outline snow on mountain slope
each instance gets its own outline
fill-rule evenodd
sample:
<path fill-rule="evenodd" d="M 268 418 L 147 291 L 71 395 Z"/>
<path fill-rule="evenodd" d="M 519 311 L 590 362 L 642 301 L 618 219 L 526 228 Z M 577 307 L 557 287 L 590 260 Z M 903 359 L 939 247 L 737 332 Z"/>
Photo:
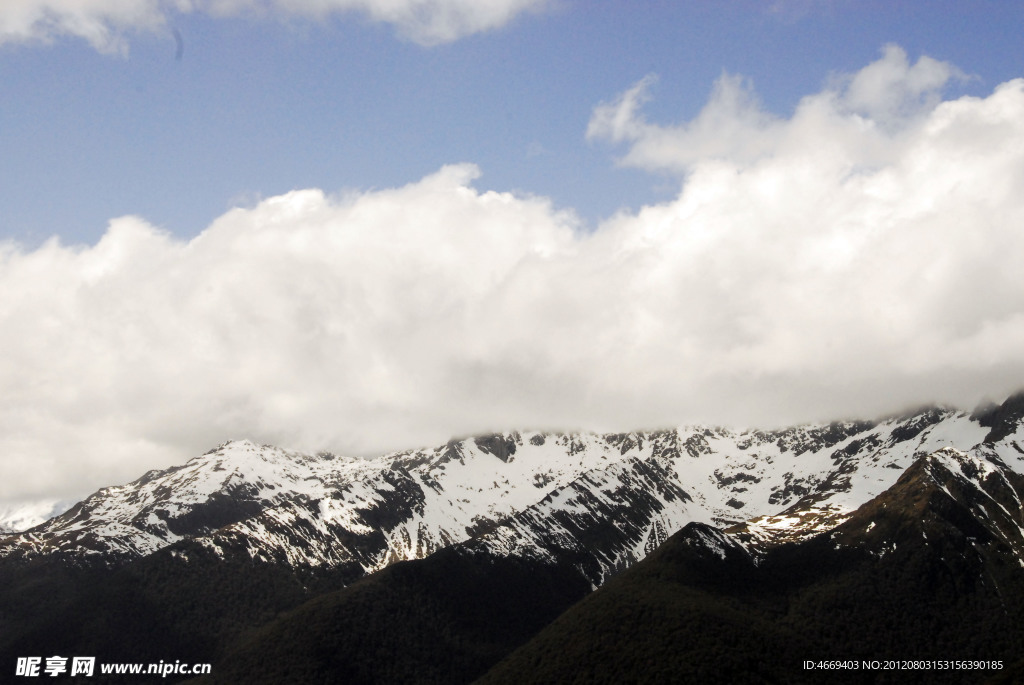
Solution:
<path fill-rule="evenodd" d="M 624 458 L 623 451 L 598 435 L 555 435 L 510 433 L 453 441 L 442 447 L 394 454 L 368 462 L 361 478 L 339 482 L 320 498 L 301 498 L 225 527 L 199 542 L 221 555 L 243 549 L 250 557 L 309 566 L 357 564 L 367 573 L 396 561 L 423 557 L 443 547 L 458 543 L 539 501 L 549 489 L 566 485 L 588 470 L 604 468 Z"/>
<path fill-rule="evenodd" d="M 150 471 L 137 480 L 122 486 L 103 488 L 66 512 L 41 525 L 5 540 L 0 554 L 59 553 L 82 556 L 131 557 L 147 554 L 183 538 L 205 535 L 227 524 L 253 515 L 266 508 L 299 496 L 321 496 L 331 482 L 356 477 L 367 466 L 363 460 L 310 456 L 241 441 L 224 445 L 182 465 L 161 471 Z"/>
<path fill-rule="evenodd" d="M 453 441 L 441 447 L 387 455 L 373 460 L 305 455 L 243 441 L 228 443 L 179 467 L 150 473 L 127 485 L 102 489 L 63 515 L 0 544 L 0 556 L 53 553 L 110 558 L 143 555 L 187 537 L 194 539 L 222 554 L 243 551 L 252 557 L 314 566 L 356 561 L 368 570 L 396 560 L 423 556 L 441 547 L 467 539 L 475 527 L 489 525 L 539 500 L 548 488 L 566 484 L 584 470 L 622 459 L 622 453 L 595 435 L 511 434 Z"/>
<path fill-rule="evenodd" d="M 959 546 L 958 557 L 972 549 L 974 554 L 1000 558 L 1002 566 L 1024 567 L 1024 477 L 1001 460 L 991 446 L 987 444 L 967 451 L 946 447 L 920 458 L 900 476 L 896 484 L 862 506 L 845 522 L 827 534 L 835 544 L 866 548 L 876 556 L 883 556 L 905 545 L 938 544 Z"/>
<path fill-rule="evenodd" d="M 963 412 L 931 409 L 875 425 L 864 423 L 838 423 L 772 432 L 732 432 L 721 429 L 692 428 L 650 435 L 636 455 L 602 471 L 587 473 L 563 490 L 555 491 L 535 506 L 506 521 L 478 543 L 493 552 L 540 557 L 574 563 L 597 586 L 611 574 L 637 562 L 690 521 L 728 527 L 747 543 L 767 544 L 809 536 L 837 525 L 866 501 L 889 488 L 917 457 L 949 445 L 976 446 L 989 431 Z"/>
<path fill-rule="evenodd" d="M 840 444 L 834 450 L 822 455 L 828 461 L 799 473 L 783 474 L 789 485 L 788 493 L 799 495 L 799 499 L 777 498 L 771 502 L 788 507 L 754 515 L 732 532 L 739 534 L 742 539 L 762 545 L 799 540 L 832 528 L 844 521 L 860 505 L 888 489 L 917 458 L 948 446 L 971 449 L 979 445 L 989 431 L 966 413 L 935 409 L 929 409 L 904 419 L 891 419 Z"/>
<path fill-rule="evenodd" d="M 1024 473 L 1024 414 L 1010 401 L 984 416 L 934 408 L 880 422 L 842 422 L 772 431 L 742 431 L 701 427 L 620 434 L 509 433 L 455 440 L 439 447 L 395 453 L 370 460 L 296 453 L 246 442 L 228 443 L 181 466 L 147 474 L 133 483 L 99 491 L 69 511 L 32 530 L 0 539 L 0 558 L 56 553 L 72 559 L 95 558 L 108 563 L 149 553 L 187 538 L 222 557 L 236 556 L 302 567 L 350 567 L 355 577 L 396 561 L 421 557 L 460 542 L 498 554 L 524 555 L 573 563 L 597 586 L 611 574 L 638 561 L 690 521 L 724 527 L 755 546 L 804 537 L 839 524 L 864 503 L 891 487 L 918 458 L 944 448 L 988 450 L 1009 469 Z"/>

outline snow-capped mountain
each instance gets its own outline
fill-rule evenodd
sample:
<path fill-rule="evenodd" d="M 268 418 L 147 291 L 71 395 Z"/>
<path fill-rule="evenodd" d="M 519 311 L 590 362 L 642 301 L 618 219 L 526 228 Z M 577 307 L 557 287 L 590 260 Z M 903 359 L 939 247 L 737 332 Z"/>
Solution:
<path fill-rule="evenodd" d="M 366 461 L 327 454 L 307 455 L 244 441 L 227 443 L 178 467 L 152 472 L 127 485 L 102 489 L 61 515 L 28 531 L 0 538 L 0 558 L 19 559 L 55 555 L 75 561 L 94 560 L 109 564 L 144 556 L 187 539 L 195 544 L 173 552 L 187 559 L 199 546 L 218 556 L 287 564 L 299 568 L 350 568 L 353 578 L 399 561 L 424 557 L 439 549 L 461 543 L 496 554 L 569 562 L 597 586 L 610 574 L 636 563 L 687 523 L 700 522 L 723 528 L 754 547 L 800 538 L 838 526 L 857 508 L 892 487 L 904 472 L 927 454 L 967 454 L 989 481 L 1012 483 L 1024 469 L 1023 397 L 1018 396 L 981 415 L 937 407 L 878 422 L 844 422 L 771 431 L 695 427 L 623 434 L 517 432 L 455 440 L 439 447 L 396 453 Z"/>
<path fill-rule="evenodd" d="M 482 684 L 614 681 L 712 683 L 753 682 L 820 683 L 900 682 L 965 684 L 1020 683 L 1024 677 L 1024 630 L 1024 489 L 1021 415 L 1024 404 L 1017 399 L 975 418 L 919 414 L 915 421 L 866 430 L 833 453 L 838 469 L 783 512 L 725 529 L 696 521 L 688 523 L 651 554 L 574 605 L 475 681 Z M 930 449 L 950 426 L 958 436 L 967 424 L 987 429 L 975 447 Z M 850 513 L 843 509 L 886 477 L 886 470 L 898 475 L 893 483 Z M 896 651 L 908 667 L 889 676 L 873 659 Z M 971 661 L 935 665 L 944 652 L 978 655 Z M 881 439 L 871 455 L 852 455 L 858 440 Z M 909 455 L 912 463 L 901 471 L 885 468 Z M 805 661 L 842 653 L 844 662 Z M 847 466 L 852 458 L 864 462 L 861 468 Z M 870 464 L 886 469 L 872 476 Z M 906 450 L 917 443 L 924 451 Z"/>
<path fill-rule="evenodd" d="M 646 449 L 637 444 L 637 455 L 600 472 L 584 474 L 566 488 L 551 492 L 541 503 L 506 521 L 480 542 L 504 554 L 537 555 L 560 561 L 571 560 L 597 585 L 609 575 L 643 558 L 691 520 L 721 527 L 740 526 L 749 521 L 752 534 L 744 539 L 770 543 L 810 535 L 837 525 L 863 503 L 890 487 L 916 458 L 947 446 L 974 446 L 982 443 L 989 430 L 964 412 L 930 409 L 905 417 L 877 423 L 838 423 L 772 432 L 752 431 L 737 433 L 719 429 L 693 429 L 647 435 Z"/>
<path fill-rule="evenodd" d="M 858 666 L 898 648 L 908 659 L 927 660 L 949 652 L 987 660 L 941 671 L 901 672 L 893 682 L 962 683 L 1021 682 L 1024 603 L 1024 512 L 1021 507 L 1024 479 L 1018 473 L 1019 420 L 993 413 L 973 418 L 959 414 L 921 412 L 906 419 L 820 432 L 782 453 L 812 460 L 822 450 L 838 461 L 818 485 L 793 503 L 809 512 L 830 505 L 829 517 L 843 522 L 828 531 L 825 517 L 808 515 L 788 527 L 757 525 L 727 527 L 691 520 L 650 554 L 613 578 L 599 575 L 629 554 L 639 531 L 657 529 L 649 521 L 656 502 L 675 502 L 676 512 L 699 508 L 696 498 L 665 484 L 674 457 L 621 460 L 598 474 L 591 473 L 488 532 L 422 560 L 395 565 L 274 621 L 218 664 L 222 682 L 297 683 L 309 672 L 327 673 L 338 681 L 363 672 L 366 682 L 548 683 L 553 682 L 821 682 L 821 673 L 801 669 L 807 655 L 842 654 Z M 501 639 L 494 626 L 517 626 L 540 614 L 529 641 L 518 638 L 483 664 L 468 657 Z M 947 446 L 928 452 L 951 426 L 983 437 L 969 451 Z M 577 579 L 602 586 L 590 594 L 556 582 L 555 573 L 583 570 Z M 853 440 L 878 440 L 859 470 L 849 468 Z M 840 505 L 884 481 L 890 485 L 851 512 L 840 512 Z M 553 602 L 537 602 L 555 587 L 572 605 L 544 615 Z M 872 676 L 831 671 L 828 679 L 853 683 Z M 681 451 L 675 458 L 703 460 L 707 453 Z M 905 460 L 911 464 L 901 472 L 886 465 Z M 778 435 L 758 442 L 778 446 Z M 989 677 L 1006 667 L 1004 680 Z"/>

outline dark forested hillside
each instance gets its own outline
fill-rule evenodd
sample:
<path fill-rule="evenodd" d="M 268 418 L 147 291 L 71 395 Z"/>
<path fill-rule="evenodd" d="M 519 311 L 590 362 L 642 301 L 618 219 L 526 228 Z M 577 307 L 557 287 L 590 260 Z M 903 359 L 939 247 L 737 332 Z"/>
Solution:
<path fill-rule="evenodd" d="M 3 566 L 0 587 L 0 652 L 5 664 L 13 664 L 17 656 L 83 655 L 97 657 L 98 662 L 157 662 L 164 660 L 186 659 L 191 662 L 217 662 L 225 646 L 247 632 L 317 594 L 343 586 L 348 579 L 343 573 L 300 574 L 290 567 L 222 559 L 194 548 L 193 543 L 183 543 L 128 564 L 112 568 L 101 565 L 68 565 L 61 560 L 43 559 Z M 173 553 L 183 547 L 193 547 L 187 564 Z M 105 682 L 97 676 L 87 682 Z M 109 682 L 125 682 L 122 676 Z"/>
<path fill-rule="evenodd" d="M 589 583 L 574 569 L 448 549 L 424 559 L 396 564 L 347 588 L 318 597 L 242 639 L 217 666 L 214 675 L 198 682 L 282 685 L 406 683 L 468 684 L 590 591 Z"/>

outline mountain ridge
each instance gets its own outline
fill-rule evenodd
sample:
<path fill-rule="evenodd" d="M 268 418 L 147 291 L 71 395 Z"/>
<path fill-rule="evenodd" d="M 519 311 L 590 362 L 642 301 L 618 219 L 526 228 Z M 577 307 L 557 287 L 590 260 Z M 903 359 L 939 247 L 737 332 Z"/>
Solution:
<path fill-rule="evenodd" d="M 422 558 L 442 548 L 472 540 L 495 553 L 574 561 L 596 587 L 609 575 L 637 562 L 690 520 L 743 529 L 747 540 L 768 544 L 835 527 L 859 505 L 886 488 L 917 456 L 949 446 L 972 450 L 996 431 L 1007 455 L 1015 444 L 1008 428 L 1018 418 L 1014 398 L 980 418 L 962 411 L 932 407 L 884 421 L 845 421 L 770 431 L 696 427 L 619 434 L 512 432 L 453 440 L 438 447 L 402 451 L 367 460 L 327 454 L 310 455 L 244 441 L 226 443 L 181 465 L 147 473 L 129 484 L 102 489 L 60 516 L 24 532 L 0 537 L 0 562 L 52 554 L 79 563 L 121 564 L 188 538 L 221 557 L 232 555 L 301 567 L 349 567 L 353 576 L 371 573 L 397 561 Z"/>

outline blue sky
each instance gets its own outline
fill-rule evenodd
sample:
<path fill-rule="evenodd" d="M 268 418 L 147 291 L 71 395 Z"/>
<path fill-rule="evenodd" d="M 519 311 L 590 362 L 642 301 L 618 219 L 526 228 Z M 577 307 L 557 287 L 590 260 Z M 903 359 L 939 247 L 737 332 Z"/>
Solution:
<path fill-rule="evenodd" d="M 246 438 L 294 449 L 370 455 L 498 429 L 632 430 L 698 423 L 766 427 L 847 417 L 872 418 L 934 401 L 968 409 L 1024 387 L 1024 11 L 1013 2 L 580 2 L 570 0 L 6 0 L 0 10 L 0 515 L 31 503 L 35 511 L 185 460 L 227 440 Z"/>
<path fill-rule="evenodd" d="M 922 54 L 951 62 L 976 78 L 955 88 L 956 92 L 980 94 L 1024 71 L 1019 39 L 1024 26 L 1024 8 L 1010 2 L 712 2 L 588 3 L 561 0 L 515 17 L 507 25 L 439 45 L 421 46 L 357 11 L 339 12 L 320 20 L 291 16 L 215 18 L 201 12 L 166 12 L 165 25 L 149 30 L 123 29 L 126 53 L 103 54 L 76 36 L 53 37 L 45 44 L 9 40 L 0 47 L 0 236 L 35 244 L 54 234 L 71 243 L 95 243 L 112 217 L 135 213 L 179 236 L 194 236 L 228 208 L 298 188 L 316 187 L 331 192 L 402 185 L 450 163 L 473 162 L 484 172 L 476 187 L 545 195 L 594 224 L 621 208 L 666 199 L 678 190 L 678 180 L 616 167 L 614 147 L 583 137 L 592 109 L 649 73 L 660 76 L 647 112 L 651 120 L 669 123 L 694 117 L 722 70 L 748 77 L 768 110 L 787 116 L 802 96 L 818 91 L 832 72 L 853 72 L 876 58 L 885 43 L 899 43 L 913 59 Z M 173 29 L 184 41 L 180 62 Z"/>

